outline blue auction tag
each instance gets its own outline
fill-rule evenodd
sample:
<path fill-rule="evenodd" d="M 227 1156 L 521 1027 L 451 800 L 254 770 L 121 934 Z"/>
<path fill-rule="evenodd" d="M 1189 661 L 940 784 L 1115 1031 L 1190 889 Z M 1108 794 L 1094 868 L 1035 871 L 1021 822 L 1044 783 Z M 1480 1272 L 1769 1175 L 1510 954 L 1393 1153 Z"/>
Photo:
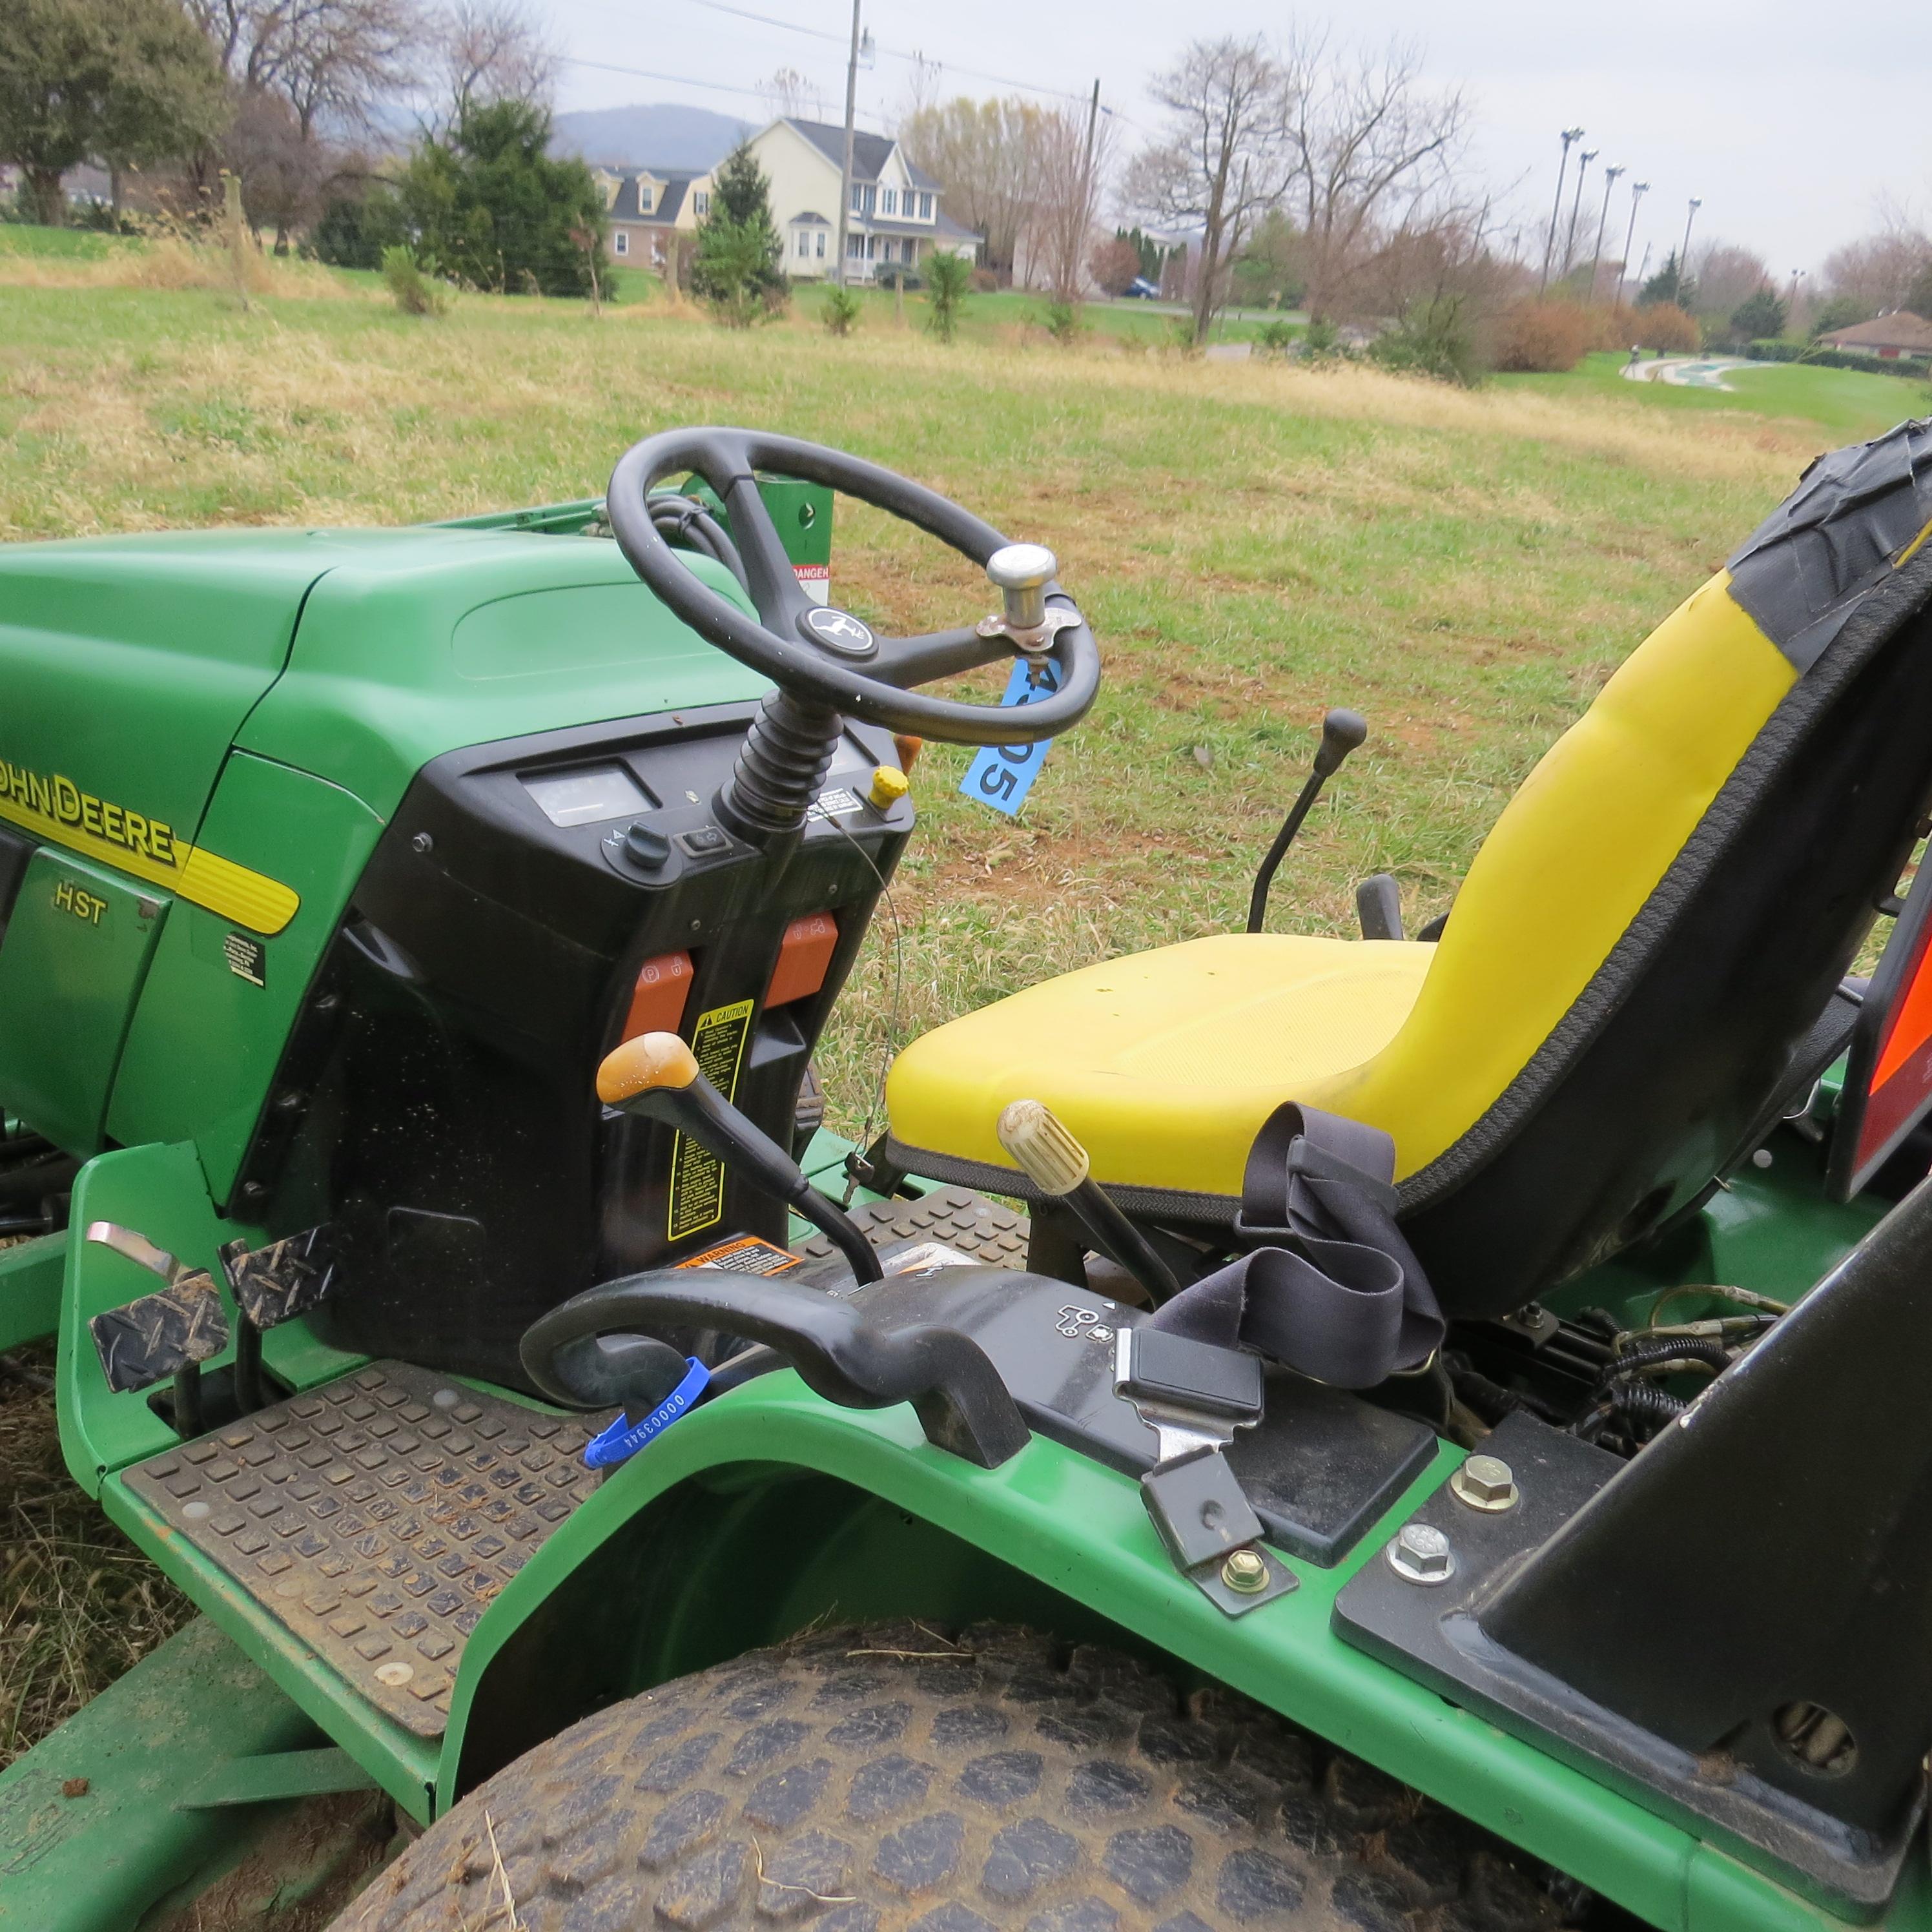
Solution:
<path fill-rule="evenodd" d="M 593 1468 L 611 1467 L 629 1458 L 694 1406 L 710 1383 L 710 1370 L 694 1358 L 687 1358 L 688 1372 L 672 1393 L 640 1420 L 630 1424 L 621 1413 L 607 1429 L 587 1444 L 582 1454 L 585 1465 Z"/>
<path fill-rule="evenodd" d="M 1048 740 L 1024 745 L 982 747 L 970 764 L 959 790 L 965 795 L 1005 814 L 1016 815 L 1041 767 L 1052 741 Z M 1052 658 L 1022 659 L 1016 661 L 1001 702 L 1006 706 L 1024 705 L 1053 694 L 1061 686 L 1060 668 Z"/>

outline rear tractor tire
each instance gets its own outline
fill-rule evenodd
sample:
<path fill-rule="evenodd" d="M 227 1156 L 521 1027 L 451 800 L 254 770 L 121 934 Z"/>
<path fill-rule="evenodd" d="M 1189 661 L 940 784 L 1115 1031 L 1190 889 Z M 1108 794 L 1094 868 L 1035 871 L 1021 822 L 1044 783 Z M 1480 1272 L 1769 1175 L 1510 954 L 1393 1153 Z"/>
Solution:
<path fill-rule="evenodd" d="M 370 1885 L 337 1923 L 334 1932 L 1534 1932 L 1628 1920 L 1584 1917 L 1592 1901 L 1478 1828 L 1239 1696 L 1214 1686 L 1184 1696 L 1131 1658 L 1007 1627 L 973 1626 L 952 1639 L 921 1624 L 816 1633 L 668 1684 L 592 1716 L 530 1752 L 470 1795 Z"/>

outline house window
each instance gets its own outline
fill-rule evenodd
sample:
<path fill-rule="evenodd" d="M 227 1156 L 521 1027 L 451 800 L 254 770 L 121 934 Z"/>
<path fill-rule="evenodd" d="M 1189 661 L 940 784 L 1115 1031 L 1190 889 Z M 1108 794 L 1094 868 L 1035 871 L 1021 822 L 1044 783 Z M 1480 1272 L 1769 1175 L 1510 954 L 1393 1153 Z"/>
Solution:
<path fill-rule="evenodd" d="M 694 194 L 693 200 L 694 214 L 701 218 L 708 213 L 710 197 L 707 191 L 698 191 Z"/>
<path fill-rule="evenodd" d="M 640 212 L 647 214 L 654 211 L 655 190 L 650 184 L 640 182 L 638 190 L 638 198 Z"/>
<path fill-rule="evenodd" d="M 918 258 L 917 242 L 914 238 L 906 238 L 902 243 L 902 260 L 908 265 L 916 264 Z"/>
<path fill-rule="evenodd" d="M 628 256 L 629 250 L 629 236 L 627 230 L 619 228 L 614 231 L 614 254 L 619 256 Z"/>
<path fill-rule="evenodd" d="M 875 186 L 868 185 L 862 189 L 862 212 L 867 215 L 873 214 L 875 208 L 877 192 Z"/>
<path fill-rule="evenodd" d="M 848 260 L 865 260 L 865 238 L 857 234 L 849 234 L 847 238 L 846 248 Z"/>
<path fill-rule="evenodd" d="M 928 192 L 922 192 L 919 197 L 918 218 L 924 221 L 932 220 L 933 214 L 933 195 Z"/>
<path fill-rule="evenodd" d="M 826 254 L 826 236 L 824 231 L 820 230 L 817 232 L 815 255 L 817 259 L 823 260 Z"/>
<path fill-rule="evenodd" d="M 855 213 L 862 212 L 863 209 L 864 189 L 861 184 L 854 184 L 850 190 L 850 210 Z"/>
<path fill-rule="evenodd" d="M 796 238 L 796 254 L 802 260 L 808 256 L 810 249 L 810 237 L 803 231 L 800 231 Z"/>
<path fill-rule="evenodd" d="M 882 191 L 882 212 L 887 216 L 895 215 L 897 212 L 898 195 L 896 190 L 888 188 Z"/>

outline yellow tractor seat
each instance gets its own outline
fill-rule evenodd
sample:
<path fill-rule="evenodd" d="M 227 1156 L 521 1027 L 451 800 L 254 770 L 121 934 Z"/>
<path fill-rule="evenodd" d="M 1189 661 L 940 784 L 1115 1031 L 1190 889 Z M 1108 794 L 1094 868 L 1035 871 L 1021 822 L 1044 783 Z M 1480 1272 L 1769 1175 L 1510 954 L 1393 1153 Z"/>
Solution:
<path fill-rule="evenodd" d="M 1232 934 L 1107 962 L 1019 993 L 934 1030 L 900 1054 L 888 1078 L 886 1161 L 903 1172 L 1028 1196 L 1030 1190 L 997 1143 L 994 1124 L 1013 1099 L 1043 1100 L 1090 1148 L 1094 1174 L 1130 1215 L 1198 1233 L 1232 1222 L 1250 1142 L 1276 1106 L 1294 1100 L 1383 1130 L 1394 1138 L 1400 1224 L 1450 1315 L 1498 1315 L 1666 1224 L 1748 1154 L 1844 1043 L 1850 1007 L 1834 997 L 1880 905 L 1894 893 L 1932 784 L 1932 422 L 1820 460 L 1789 501 L 1631 654 L 1523 782 L 1474 857 L 1438 945 Z"/>
<path fill-rule="evenodd" d="M 1117 1186 L 1220 1196 L 1238 1196 L 1249 1148 L 1264 1120 L 1286 1099 L 1330 1107 L 1336 1076 L 1379 1054 L 1408 1016 L 1436 948 L 1427 944 L 1245 933 L 1213 936 L 1109 961 L 1042 983 L 934 1030 L 900 1055 L 890 1076 L 890 1110 L 896 1139 L 991 1168 L 1011 1166 L 993 1131 L 1000 1110 L 1016 1096 L 1043 1100 L 1088 1148 L 1097 1176 Z"/>

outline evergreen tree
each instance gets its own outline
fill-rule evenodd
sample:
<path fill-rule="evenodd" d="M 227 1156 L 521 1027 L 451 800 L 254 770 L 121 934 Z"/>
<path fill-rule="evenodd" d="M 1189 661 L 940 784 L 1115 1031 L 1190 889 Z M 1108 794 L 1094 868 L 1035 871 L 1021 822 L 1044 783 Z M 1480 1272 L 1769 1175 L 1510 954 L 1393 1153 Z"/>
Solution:
<path fill-rule="evenodd" d="M 1738 307 L 1730 318 L 1730 331 L 1734 338 L 1743 344 L 1782 336 L 1786 320 L 1785 305 L 1774 292 L 1767 289 L 1756 291 Z"/>
<path fill-rule="evenodd" d="M 790 296 L 790 281 L 779 266 L 783 247 L 769 206 L 769 182 L 747 148 L 740 146 L 722 163 L 713 175 L 709 209 L 698 226 L 690 277 L 691 288 L 727 326 L 745 328 L 782 313 Z"/>
<path fill-rule="evenodd" d="M 1689 311 L 1695 302 L 1696 283 L 1682 274 L 1676 251 L 1672 250 L 1658 272 L 1644 284 L 1639 296 L 1637 306 L 1673 305 Z"/>
<path fill-rule="evenodd" d="M 448 135 L 420 142 L 394 187 L 372 191 L 356 225 L 363 244 L 380 250 L 392 243 L 406 246 L 424 268 L 477 288 L 500 292 L 585 296 L 590 293 L 592 263 L 602 266 L 601 238 L 587 254 L 573 238 L 573 230 L 586 230 L 601 238 L 605 211 L 602 194 L 583 162 L 549 157 L 550 116 L 546 108 L 513 99 L 464 106 Z"/>

